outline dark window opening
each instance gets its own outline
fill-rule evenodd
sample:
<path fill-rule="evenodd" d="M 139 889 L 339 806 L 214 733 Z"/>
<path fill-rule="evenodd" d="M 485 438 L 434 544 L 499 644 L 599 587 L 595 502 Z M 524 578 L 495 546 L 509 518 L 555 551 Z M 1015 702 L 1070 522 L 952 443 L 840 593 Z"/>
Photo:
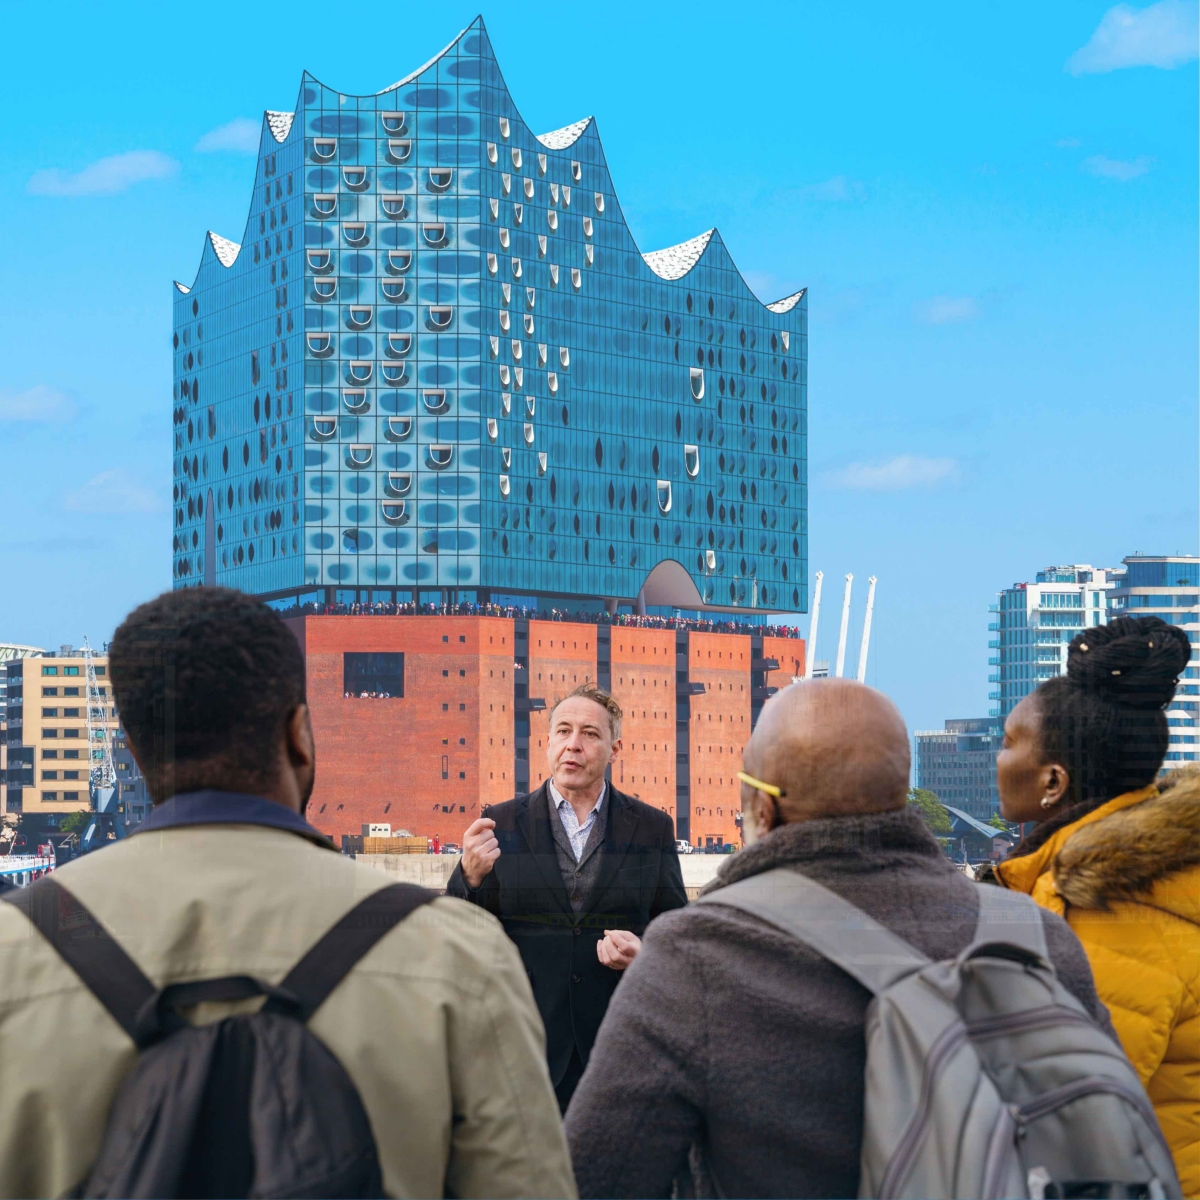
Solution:
<path fill-rule="evenodd" d="M 404 694 L 404 653 L 362 652 L 344 653 L 344 691 L 356 696 L 363 692 L 386 693 L 390 697 L 402 698 Z"/>

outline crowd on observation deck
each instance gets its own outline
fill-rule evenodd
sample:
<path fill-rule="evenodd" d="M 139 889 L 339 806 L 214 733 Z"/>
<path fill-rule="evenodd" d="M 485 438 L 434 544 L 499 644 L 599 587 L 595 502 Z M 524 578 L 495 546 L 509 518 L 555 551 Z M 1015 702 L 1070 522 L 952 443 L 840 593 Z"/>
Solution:
<path fill-rule="evenodd" d="M 276 610 L 283 617 L 310 615 L 431 616 L 502 617 L 512 619 L 576 623 L 629 628 L 682 630 L 697 632 L 752 635 L 787 638 L 802 638 L 801 630 L 797 626 L 755 624 L 736 620 L 719 621 L 678 616 L 642 615 L 624 612 L 617 613 L 576 611 L 554 608 L 547 610 L 518 606 L 505 606 L 488 603 L 418 604 L 412 602 L 342 603 L 307 602 Z"/>
<path fill-rule="evenodd" d="M 616 787 L 624 713 L 610 692 L 588 681 L 549 709 L 544 784 L 482 811 L 468 826 L 444 894 L 401 882 L 336 850 L 304 817 L 322 758 L 307 705 L 304 655 L 279 613 L 234 590 L 204 587 L 170 591 L 131 612 L 108 648 L 113 694 L 155 808 L 133 834 L 0 898 L 0 1196 L 844 1197 L 849 1196 L 1200 1197 L 1200 770 L 1164 774 L 1170 704 L 1192 649 L 1185 632 L 1155 617 L 1119 617 L 1072 640 L 1065 675 L 1041 685 L 1009 714 L 995 772 L 1002 816 L 1022 827 L 1022 840 L 980 880 L 955 870 L 909 795 L 910 739 L 900 712 L 882 692 L 839 677 L 792 683 L 764 703 L 738 770 L 743 843 L 696 897 L 685 888 L 672 816 Z M 609 623 L 708 629 L 715 623 L 611 616 Z M 507 610 L 465 605 L 392 613 L 510 615 Z"/>

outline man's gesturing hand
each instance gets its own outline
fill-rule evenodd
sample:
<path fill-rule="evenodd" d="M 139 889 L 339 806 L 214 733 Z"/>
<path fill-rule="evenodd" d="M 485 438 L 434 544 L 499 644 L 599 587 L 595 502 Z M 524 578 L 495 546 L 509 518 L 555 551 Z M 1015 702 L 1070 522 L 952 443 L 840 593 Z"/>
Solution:
<path fill-rule="evenodd" d="M 629 931 L 621 930 L 606 930 L 603 940 L 597 943 L 597 953 L 600 963 L 615 970 L 623 970 L 631 964 L 639 952 L 641 944 L 640 939 Z"/>
<path fill-rule="evenodd" d="M 471 890 L 476 890 L 490 871 L 501 853 L 498 842 L 493 833 L 495 821 L 485 816 L 473 821 L 464 834 L 461 866 L 464 879 Z"/>

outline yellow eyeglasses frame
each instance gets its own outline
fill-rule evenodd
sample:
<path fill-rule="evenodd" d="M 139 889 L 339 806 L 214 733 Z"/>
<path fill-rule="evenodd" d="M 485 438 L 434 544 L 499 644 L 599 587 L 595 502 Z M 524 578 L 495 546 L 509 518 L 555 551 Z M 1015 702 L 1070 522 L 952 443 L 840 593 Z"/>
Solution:
<path fill-rule="evenodd" d="M 767 783 L 756 778 L 743 771 L 737 771 L 737 778 L 753 788 L 777 799 L 783 798 L 786 794 L 785 790 L 777 785 Z"/>

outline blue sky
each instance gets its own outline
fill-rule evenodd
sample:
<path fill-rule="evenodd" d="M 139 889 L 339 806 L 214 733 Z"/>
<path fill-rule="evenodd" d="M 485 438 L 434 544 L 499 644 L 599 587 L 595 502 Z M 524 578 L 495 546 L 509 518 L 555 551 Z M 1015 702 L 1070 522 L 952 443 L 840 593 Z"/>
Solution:
<path fill-rule="evenodd" d="M 1194 0 L 1110 7 L 1102 3 L 708 4 L 498 4 L 482 9 L 509 85 L 528 122 L 546 130 L 595 113 L 626 217 L 644 250 L 673 244 L 715 224 L 762 300 L 810 287 L 810 564 L 827 578 L 819 657 L 833 656 L 843 573 L 857 575 L 849 665 L 854 663 L 867 575 L 879 576 L 870 681 L 895 697 L 913 728 L 986 712 L 986 610 L 997 590 L 1051 562 L 1115 563 L 1129 552 L 1197 552 L 1197 10 Z M 193 278 L 205 229 L 241 240 L 261 110 L 292 108 L 303 68 L 345 92 L 375 92 L 427 60 L 480 10 L 445 0 L 436 5 L 365 6 L 352 15 L 328 4 L 60 5 L 49 54 L 45 13 L 25 5 L 7 9 L 6 41 L 30 52 L 8 57 L 1 86 L 9 118 L 0 181 L 8 223 L 0 311 L 0 639 L 44 645 L 106 639 L 127 609 L 170 584 L 170 281 Z"/>

